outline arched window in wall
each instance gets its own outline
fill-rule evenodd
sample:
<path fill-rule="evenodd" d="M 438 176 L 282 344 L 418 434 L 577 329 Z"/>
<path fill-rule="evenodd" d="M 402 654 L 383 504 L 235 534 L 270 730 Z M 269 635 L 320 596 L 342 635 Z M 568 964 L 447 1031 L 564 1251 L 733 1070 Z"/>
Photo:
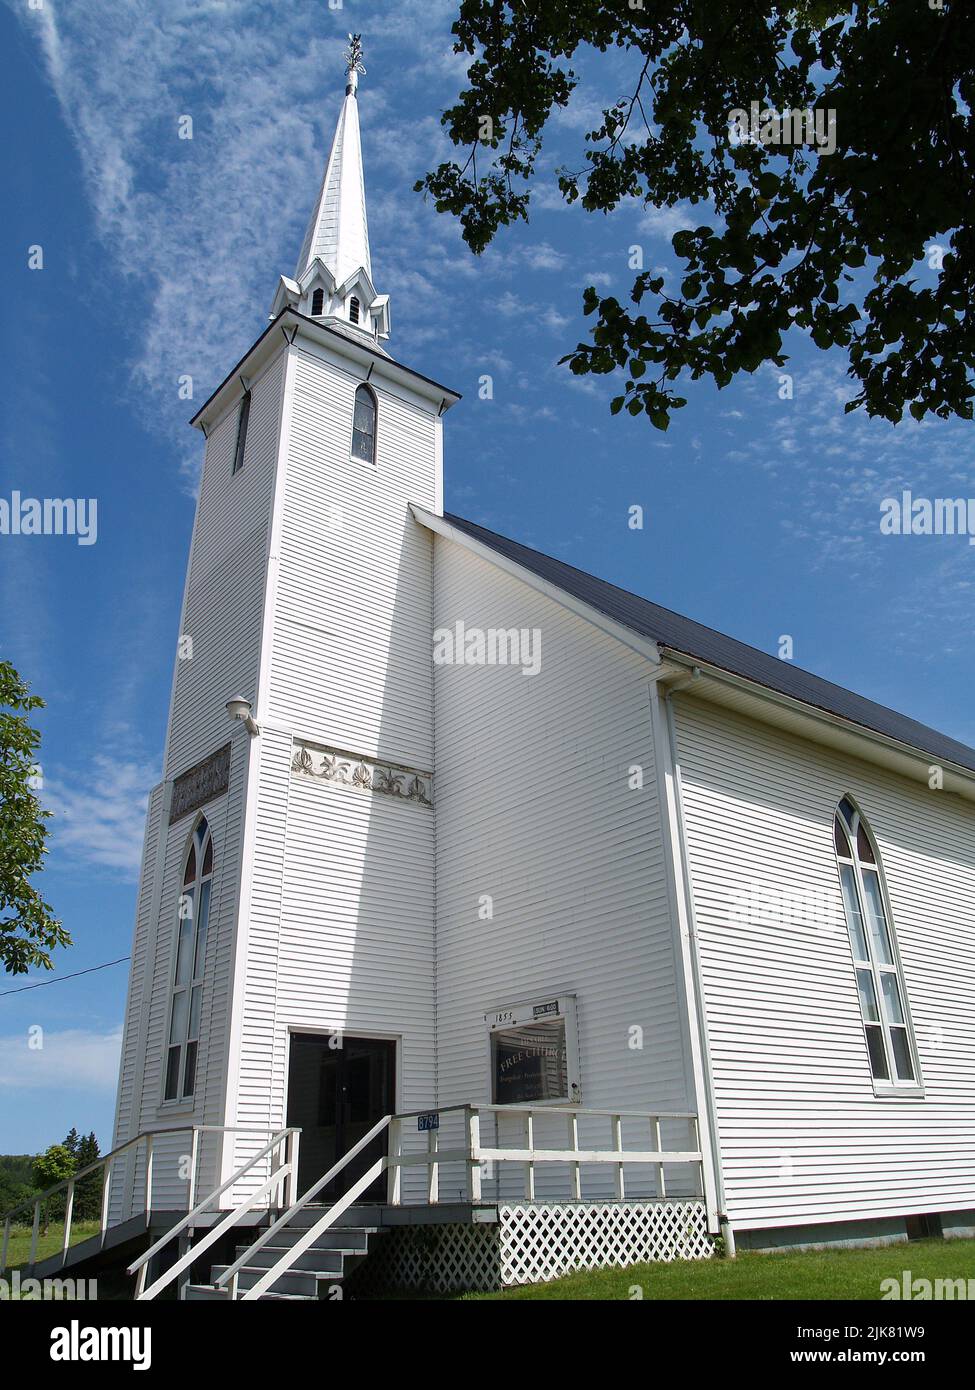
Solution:
<path fill-rule="evenodd" d="M 203 975 L 214 863 L 213 841 L 207 821 L 202 817 L 193 832 L 184 862 L 181 888 L 178 906 L 176 951 L 165 1078 L 164 1100 L 168 1101 L 192 1098 L 195 1089 L 197 1054 L 200 1031 Z"/>
<path fill-rule="evenodd" d="M 375 395 L 370 387 L 364 384 L 358 387 L 355 394 L 352 445 L 352 456 L 368 463 L 375 463 L 376 451 L 377 404 Z"/>
<path fill-rule="evenodd" d="M 858 991 L 873 1081 L 891 1085 L 919 1085 L 905 989 L 898 961 L 894 932 L 882 878 L 879 853 L 864 817 L 848 797 L 842 799 L 835 814 L 833 832 L 844 908 L 854 960 Z"/>
<path fill-rule="evenodd" d="M 324 305 L 324 290 L 320 287 L 313 292 L 312 301 L 312 316 L 318 316 L 323 313 Z"/>
<path fill-rule="evenodd" d="M 360 301 L 356 296 L 351 296 L 349 303 L 349 315 L 351 323 L 358 324 L 360 320 Z"/>

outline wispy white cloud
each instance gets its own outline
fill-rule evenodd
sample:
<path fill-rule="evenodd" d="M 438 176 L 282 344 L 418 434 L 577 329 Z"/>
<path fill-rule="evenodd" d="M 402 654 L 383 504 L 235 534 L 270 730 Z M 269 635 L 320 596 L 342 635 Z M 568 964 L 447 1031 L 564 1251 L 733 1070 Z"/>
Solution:
<path fill-rule="evenodd" d="M 694 209 L 688 203 L 679 203 L 672 207 L 653 207 L 646 210 L 641 217 L 639 224 L 640 230 L 648 235 L 663 237 L 670 241 L 677 231 L 692 229 L 700 224 L 701 218 L 695 215 Z"/>
<path fill-rule="evenodd" d="M 38 1030 L 0 1037 L 0 1089 L 7 1091 L 69 1089 L 114 1091 L 117 1081 L 122 1032 L 119 1028 L 106 1033 L 82 1029 L 55 1031 Z"/>
<path fill-rule="evenodd" d="M 557 331 L 563 330 L 571 321 L 569 317 L 562 314 L 552 305 L 543 305 L 528 301 L 507 289 L 495 300 L 495 307 L 503 316 L 519 320 L 519 328 L 545 327 Z"/>
<path fill-rule="evenodd" d="M 876 620 L 891 649 L 928 661 L 955 653 L 968 630 L 975 582 L 975 551 L 962 536 L 893 537 L 880 534 L 881 502 L 909 490 L 916 497 L 972 496 L 969 427 L 964 421 L 914 422 L 908 415 L 896 426 L 858 410 L 845 414 L 844 405 L 856 392 L 841 356 L 821 354 L 799 340 L 785 369 L 765 368 L 740 384 L 749 405 L 748 412 L 722 411 L 733 445 L 723 456 L 730 462 L 762 471 L 772 487 L 788 489 L 789 507 L 779 521 L 783 540 L 811 572 L 829 569 L 842 574 L 858 609 L 870 608 L 881 591 L 898 599 L 887 598 L 877 607 Z M 906 558 L 910 548 L 909 589 L 899 590 L 897 555 Z M 781 397 L 783 371 L 791 380 L 792 399 Z"/>
<path fill-rule="evenodd" d="M 49 823 L 51 850 L 65 853 L 70 859 L 117 872 L 127 878 L 136 878 L 140 864 L 148 790 L 158 779 L 158 768 L 146 761 L 121 759 L 104 754 L 96 754 L 88 766 L 69 775 L 63 773 L 46 778 L 43 793 L 44 804 L 54 813 Z"/>
<path fill-rule="evenodd" d="M 567 259 L 565 254 L 555 248 L 548 243 L 543 242 L 517 248 L 516 255 L 527 265 L 528 269 L 535 271 L 547 270 L 554 271 L 562 270 L 566 265 Z"/>
<path fill-rule="evenodd" d="M 344 12 L 317 5 L 313 26 L 300 0 L 169 0 L 162 6 L 151 0 L 49 0 L 38 10 L 6 0 L 37 44 L 67 126 L 74 136 L 98 234 L 144 309 L 128 323 L 133 342 L 133 376 L 157 429 L 161 420 L 185 450 L 185 467 L 195 472 L 200 448 L 185 427 L 188 403 L 178 397 L 178 377 L 191 375 L 197 402 L 210 392 L 262 328 L 261 307 L 270 303 L 279 271 L 290 273 L 325 158 L 341 94 L 342 55 L 350 18 Z M 465 64 L 451 50 L 448 0 L 403 0 L 383 13 L 383 44 L 392 40 L 413 54 L 412 81 L 426 72 L 457 82 Z M 411 178 L 443 150 L 445 140 L 433 115 L 411 122 L 379 147 L 377 163 Z M 426 224 L 425 246 L 455 238 L 454 230 L 416 199 L 418 220 Z M 370 120 L 383 112 L 382 88 L 370 92 Z M 179 139 L 179 119 L 192 117 L 192 139 Z M 425 302 L 405 284 L 403 296 L 421 306 Z M 288 31 L 302 36 L 299 43 L 281 40 Z M 445 224 L 430 238 L 429 223 Z M 373 138 L 364 119 L 367 150 Z"/>

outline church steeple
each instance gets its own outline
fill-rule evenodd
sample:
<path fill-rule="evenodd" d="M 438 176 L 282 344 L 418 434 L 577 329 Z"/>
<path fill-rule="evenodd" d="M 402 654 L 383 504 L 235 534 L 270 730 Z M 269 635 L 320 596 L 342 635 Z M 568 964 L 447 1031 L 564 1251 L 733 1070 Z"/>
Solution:
<path fill-rule="evenodd" d="M 351 327 L 375 339 L 389 336 L 389 303 L 387 295 L 378 295 L 373 285 L 360 137 L 357 92 L 359 75 L 365 75 L 360 34 L 350 34 L 346 58 L 346 90 L 326 167 L 299 256 L 294 280 L 282 275 L 271 316 L 288 304 L 315 318 Z"/>

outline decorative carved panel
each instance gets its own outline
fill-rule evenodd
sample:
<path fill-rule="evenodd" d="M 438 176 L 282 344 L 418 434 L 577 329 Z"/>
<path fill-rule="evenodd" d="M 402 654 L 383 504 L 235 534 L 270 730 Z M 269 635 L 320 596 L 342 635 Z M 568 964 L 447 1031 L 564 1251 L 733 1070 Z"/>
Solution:
<path fill-rule="evenodd" d="M 332 748 L 296 740 L 291 768 L 293 774 L 347 787 L 354 791 L 380 795 L 428 808 L 432 807 L 432 773 Z"/>

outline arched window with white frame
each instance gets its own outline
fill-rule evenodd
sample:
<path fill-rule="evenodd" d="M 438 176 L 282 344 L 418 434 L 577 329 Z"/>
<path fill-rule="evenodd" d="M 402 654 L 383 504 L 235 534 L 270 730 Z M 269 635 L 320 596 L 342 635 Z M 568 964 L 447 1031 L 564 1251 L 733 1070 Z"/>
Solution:
<path fill-rule="evenodd" d="M 356 390 L 354 400 L 353 431 L 351 452 L 353 458 L 372 464 L 376 458 L 377 402 L 375 394 L 369 386 L 363 383 Z"/>
<path fill-rule="evenodd" d="M 201 817 L 194 830 L 184 859 L 177 916 L 176 945 L 165 1076 L 164 1101 L 192 1099 L 195 1089 L 198 1045 L 200 1033 L 204 964 L 214 868 L 214 849 L 212 835 L 206 819 Z"/>
<path fill-rule="evenodd" d="M 849 934 L 872 1077 L 878 1086 L 916 1086 L 920 1084 L 905 987 L 898 959 L 894 930 L 881 868 L 880 855 L 865 818 L 850 798 L 844 795 L 835 813 L 833 832 L 844 910 Z"/>

